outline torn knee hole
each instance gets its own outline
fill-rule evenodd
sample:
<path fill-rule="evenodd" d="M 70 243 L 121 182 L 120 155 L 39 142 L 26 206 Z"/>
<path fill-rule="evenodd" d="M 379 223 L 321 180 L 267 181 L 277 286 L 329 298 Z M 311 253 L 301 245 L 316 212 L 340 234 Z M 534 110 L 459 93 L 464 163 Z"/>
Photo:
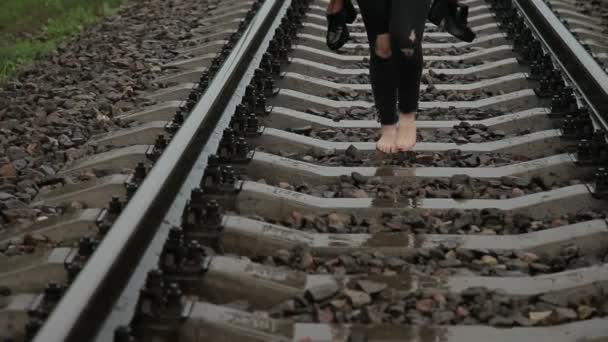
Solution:
<path fill-rule="evenodd" d="M 388 34 L 381 34 L 383 35 L 379 35 L 374 45 L 374 52 L 376 56 L 382 59 L 387 59 L 391 57 L 392 53 L 390 43 L 390 39 Z"/>
<path fill-rule="evenodd" d="M 410 42 L 415 43 L 416 41 L 416 34 L 415 30 L 412 30 L 410 33 L 409 37 L 408 37 L 410 41 Z"/>
<path fill-rule="evenodd" d="M 406 57 L 412 57 L 414 54 L 414 48 L 403 48 L 401 50 Z"/>
<path fill-rule="evenodd" d="M 387 59 L 391 57 L 392 53 L 390 49 L 376 49 L 375 52 L 376 56 L 382 59 Z"/>
<path fill-rule="evenodd" d="M 408 40 L 409 42 L 408 47 L 402 48 L 401 49 L 401 50 L 406 57 L 410 57 L 414 55 L 415 50 L 413 46 L 415 46 L 417 37 L 415 30 L 411 30 L 410 35 L 409 33 Z"/>

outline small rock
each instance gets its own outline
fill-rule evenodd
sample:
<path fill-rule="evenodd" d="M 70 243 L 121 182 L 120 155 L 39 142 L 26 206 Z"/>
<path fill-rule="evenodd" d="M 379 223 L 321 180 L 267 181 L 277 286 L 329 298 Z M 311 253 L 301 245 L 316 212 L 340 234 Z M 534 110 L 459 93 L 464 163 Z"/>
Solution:
<path fill-rule="evenodd" d="M 368 178 L 364 176 L 357 172 L 353 172 L 351 175 L 352 179 L 354 180 L 356 184 L 360 185 L 362 184 L 366 184 L 368 180 Z"/>
<path fill-rule="evenodd" d="M 323 309 L 317 308 L 316 311 L 316 316 L 319 323 L 321 323 L 328 324 L 333 322 L 334 320 L 334 315 L 331 309 L 327 308 Z"/>
<path fill-rule="evenodd" d="M 290 130 L 294 133 L 304 135 L 310 135 L 313 129 L 313 127 L 308 125 L 309 126 L 305 126 L 293 128 Z"/>
<path fill-rule="evenodd" d="M 297 211 L 293 211 L 291 214 L 291 218 L 293 221 L 294 225 L 296 228 L 300 228 L 302 226 L 303 220 L 303 214 Z"/>
<path fill-rule="evenodd" d="M 484 255 L 481 259 L 482 264 L 489 266 L 495 266 L 498 264 L 498 260 L 494 257 L 489 255 Z"/>
<path fill-rule="evenodd" d="M 61 146 L 66 147 L 70 147 L 74 146 L 74 144 L 68 136 L 64 134 L 63 134 L 58 137 L 58 140 Z"/>
<path fill-rule="evenodd" d="M 458 306 L 456 310 L 456 315 L 461 318 L 465 318 L 469 316 L 470 314 L 470 312 L 465 308 L 461 306 Z"/>
<path fill-rule="evenodd" d="M 40 165 L 40 170 L 48 176 L 52 176 L 56 174 L 55 170 L 51 167 L 47 165 L 42 165 L 41 167 Z"/>
<path fill-rule="evenodd" d="M 339 289 L 337 284 L 333 282 L 329 283 L 316 286 L 310 288 L 306 291 L 306 295 L 309 300 L 313 302 L 320 302 L 330 298 L 336 294 Z"/>
<path fill-rule="evenodd" d="M 344 216 L 340 214 L 336 213 L 332 213 L 327 216 L 328 221 L 328 225 L 341 228 L 345 227 L 345 226 L 347 222 L 347 218 Z"/>
<path fill-rule="evenodd" d="M 577 311 L 580 319 L 584 320 L 590 318 L 596 311 L 596 309 L 592 307 L 586 305 L 582 305 L 577 308 Z"/>
<path fill-rule="evenodd" d="M 552 314 L 552 311 L 541 311 L 539 312 L 530 312 L 528 316 L 531 322 L 535 324 L 545 320 L 546 319 Z"/>
<path fill-rule="evenodd" d="M 16 177 L 17 173 L 17 171 L 14 166 L 10 163 L 0 167 L 0 177 L 10 178 L 15 177 Z"/>
<path fill-rule="evenodd" d="M 14 256 L 18 254 L 19 252 L 18 247 L 15 245 L 10 245 L 4 252 L 4 254 L 7 256 Z"/>
<path fill-rule="evenodd" d="M 285 264 L 288 264 L 291 259 L 291 254 L 288 250 L 282 249 L 280 249 L 276 252 L 275 257 Z"/>
<path fill-rule="evenodd" d="M 367 306 L 369 307 L 365 307 L 365 313 L 367 317 L 372 324 L 381 324 L 383 321 L 383 312 L 381 311 L 377 308 L 373 306 Z M 354 341 L 352 333 L 349 339 L 349 342 L 364 342 L 368 340 L 363 335 L 361 339 L 355 340 Z"/>
<path fill-rule="evenodd" d="M 556 323 L 561 323 L 569 321 L 575 320 L 579 317 L 578 316 L 577 312 L 569 308 L 557 308 L 553 310 L 552 314 L 549 319 L 550 320 Z"/>
<path fill-rule="evenodd" d="M 560 253 L 562 256 L 571 257 L 577 256 L 579 253 L 579 247 L 576 245 L 575 244 L 571 244 L 563 247 Z"/>
<path fill-rule="evenodd" d="M 15 198 L 15 196 L 11 194 L 4 192 L 0 192 L 0 201 L 4 201 Z"/>
<path fill-rule="evenodd" d="M 436 293 L 432 295 L 433 300 L 434 300 L 440 305 L 445 305 L 447 302 L 447 300 L 444 294 L 440 293 Z"/>
<path fill-rule="evenodd" d="M 78 201 L 74 201 L 70 203 L 69 206 L 71 209 L 80 210 L 84 209 L 85 207 L 85 205 L 81 202 Z"/>
<path fill-rule="evenodd" d="M 514 198 L 521 197 L 525 195 L 525 192 L 519 188 L 513 188 L 511 192 L 511 197 Z"/>
<path fill-rule="evenodd" d="M 26 169 L 28 166 L 28 161 L 24 159 L 13 160 L 12 164 L 15 169 L 19 171 Z"/>
<path fill-rule="evenodd" d="M 407 263 L 401 258 L 392 256 L 387 258 L 386 257 L 385 264 L 390 267 L 395 268 L 403 267 Z"/>
<path fill-rule="evenodd" d="M 422 313 L 423 313 L 427 314 L 432 312 L 435 306 L 435 302 L 431 299 L 421 299 L 423 300 L 419 300 L 416 304 L 416 310 Z"/>
<path fill-rule="evenodd" d="M 535 254 L 530 252 L 525 252 L 527 253 L 523 253 L 519 258 L 523 261 L 529 264 L 538 261 L 539 257 Z"/>
<path fill-rule="evenodd" d="M 335 299 L 331 301 L 330 300 L 330 305 L 334 308 L 339 310 L 343 308 L 346 304 L 346 300 L 340 299 Z"/>
<path fill-rule="evenodd" d="M 506 186 L 524 188 L 528 187 L 530 185 L 530 181 L 526 179 L 521 177 L 511 176 L 504 176 L 506 177 L 501 177 L 501 183 Z"/>
<path fill-rule="evenodd" d="M 364 292 L 354 290 L 346 289 L 345 288 L 344 293 L 348 298 L 349 299 L 351 304 L 355 307 L 360 307 L 364 305 L 368 304 L 372 302 L 370 295 Z"/>
<path fill-rule="evenodd" d="M 309 269 L 314 266 L 314 259 L 311 253 L 307 251 L 306 251 L 302 253 L 300 263 L 299 265 L 301 269 Z"/>
<path fill-rule="evenodd" d="M 351 145 L 346 149 L 345 154 L 345 155 L 353 159 L 360 159 L 360 153 L 358 149 L 353 145 Z"/>
<path fill-rule="evenodd" d="M 356 282 L 360 289 L 367 293 L 371 295 L 378 293 L 387 288 L 387 285 L 383 283 L 379 283 L 371 281 L 365 280 L 360 280 Z"/>
<path fill-rule="evenodd" d="M 22 148 L 17 146 L 9 146 L 6 151 L 6 155 L 8 156 L 10 160 L 14 160 L 23 159 L 27 157 L 28 155 L 26 151 Z"/>
<path fill-rule="evenodd" d="M 367 192 L 361 189 L 357 189 L 352 192 L 352 196 L 355 198 L 368 198 L 369 196 Z"/>

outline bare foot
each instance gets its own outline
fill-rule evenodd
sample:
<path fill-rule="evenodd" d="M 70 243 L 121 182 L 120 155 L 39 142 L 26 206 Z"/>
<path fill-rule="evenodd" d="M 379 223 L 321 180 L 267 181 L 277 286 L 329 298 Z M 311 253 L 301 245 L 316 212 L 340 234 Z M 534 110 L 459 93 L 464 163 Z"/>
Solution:
<path fill-rule="evenodd" d="M 343 7 L 343 1 L 345 0 L 330 0 L 330 1 L 327 7 L 327 13 L 330 14 L 334 14 L 339 12 Z"/>
<path fill-rule="evenodd" d="M 395 142 L 395 150 L 404 152 L 413 148 L 416 144 L 417 134 L 416 129 L 415 114 L 400 114 L 400 120 L 399 125 Z"/>
<path fill-rule="evenodd" d="M 397 124 L 393 125 L 386 125 L 382 126 L 381 131 L 382 136 L 377 143 L 377 149 L 382 152 L 387 153 L 392 153 L 396 151 L 395 144 L 395 140 L 397 136 Z"/>

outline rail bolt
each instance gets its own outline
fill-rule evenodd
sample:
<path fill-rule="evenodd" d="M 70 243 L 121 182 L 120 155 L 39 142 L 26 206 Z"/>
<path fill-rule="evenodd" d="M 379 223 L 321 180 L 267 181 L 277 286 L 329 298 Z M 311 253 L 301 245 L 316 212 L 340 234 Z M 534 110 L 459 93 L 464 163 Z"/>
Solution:
<path fill-rule="evenodd" d="M 207 224 L 214 225 L 218 225 L 221 223 L 222 217 L 222 212 L 221 207 L 217 201 L 215 200 L 210 200 L 206 202 L 205 211 L 205 221 Z"/>
<path fill-rule="evenodd" d="M 108 212 L 110 215 L 117 216 L 121 213 L 123 208 L 123 204 L 119 199 L 118 197 L 114 196 L 113 196 L 110 201 L 108 207 Z"/>
<path fill-rule="evenodd" d="M 132 333 L 131 329 L 127 326 L 119 326 L 119 327 L 115 329 L 114 333 L 113 342 L 135 342 L 136 340 L 132 334 Z"/>
<path fill-rule="evenodd" d="M 260 124 L 260 122 L 258 118 L 255 114 L 250 114 L 247 118 L 247 123 L 245 133 L 245 135 L 249 137 L 254 137 L 259 136 L 263 133 L 263 128 Z"/>
<path fill-rule="evenodd" d="M 235 132 L 239 134 L 243 134 L 246 128 L 247 124 L 247 116 L 245 112 L 238 112 L 238 110 L 232 118 L 231 119 L 229 127 Z M 241 106 L 243 105 L 238 105 Z"/>
<path fill-rule="evenodd" d="M 55 282 L 51 282 L 49 283 L 48 283 L 44 290 L 44 297 L 45 301 L 50 301 L 55 302 L 59 301 L 62 295 L 65 290 L 65 286 L 63 286 Z"/>
<path fill-rule="evenodd" d="M 64 266 L 66 270 L 68 277 L 68 283 L 72 283 L 75 279 L 82 269 L 83 266 L 78 262 L 72 262 Z"/>
<path fill-rule="evenodd" d="M 167 314 L 172 316 L 176 316 L 181 315 L 184 304 L 184 297 L 182 291 L 177 283 L 171 283 L 167 288 L 165 293 L 167 301 Z"/>
<path fill-rule="evenodd" d="M 217 166 L 221 164 L 220 159 L 216 154 L 212 154 L 208 156 L 208 158 L 207 162 L 208 166 Z"/>
<path fill-rule="evenodd" d="M 35 318 L 31 318 L 27 323 L 25 327 L 25 333 L 26 341 L 32 341 L 40 329 L 42 327 L 43 323 L 40 319 Z"/>
<path fill-rule="evenodd" d="M 92 255 L 99 243 L 99 242 L 89 237 L 84 237 L 79 240 L 78 249 L 78 253 L 80 256 L 89 257 Z"/>
<path fill-rule="evenodd" d="M 262 116 L 266 116 L 270 114 L 270 108 L 266 106 L 266 99 L 265 95 L 260 93 L 257 97 L 256 102 L 255 109 L 255 113 Z"/>
<path fill-rule="evenodd" d="M 605 168 L 598 168 L 595 174 L 595 184 L 594 195 L 599 198 L 608 198 L 608 170 Z"/>

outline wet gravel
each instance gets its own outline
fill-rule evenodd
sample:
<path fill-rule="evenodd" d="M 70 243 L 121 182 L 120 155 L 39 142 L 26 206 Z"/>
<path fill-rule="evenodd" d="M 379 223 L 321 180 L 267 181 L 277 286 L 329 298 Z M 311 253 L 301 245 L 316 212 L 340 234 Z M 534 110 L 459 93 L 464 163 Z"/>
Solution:
<path fill-rule="evenodd" d="M 511 132 L 507 133 L 501 130 L 494 130 L 480 124 L 471 125 L 465 122 L 463 122 L 449 129 L 417 130 L 417 142 L 457 143 L 455 144 L 479 143 L 499 140 L 512 137 L 524 135 L 530 133 L 530 129 L 522 129 L 515 132 Z M 286 131 L 327 141 L 336 142 L 376 142 L 380 137 L 380 131 L 376 128 L 328 128 L 316 129 L 311 126 L 300 126 L 302 127 L 287 128 Z"/>
<path fill-rule="evenodd" d="M 320 286 L 309 289 L 304 296 L 300 296 L 279 305 L 269 311 L 272 318 L 288 318 L 298 322 L 368 324 L 379 323 L 418 325 L 429 324 L 453 324 L 466 325 L 485 324 L 498 327 L 529 326 L 550 326 L 573 321 L 608 315 L 608 301 L 605 297 L 589 295 L 573 300 L 564 300 L 557 296 L 546 295 L 535 297 L 513 297 L 498 291 L 493 291 L 483 288 L 468 288 L 460 294 L 453 294 L 439 289 L 429 290 L 417 290 L 410 293 L 395 290 L 382 281 L 366 280 L 359 280 L 350 282 L 344 289 L 337 286 Z"/>
<path fill-rule="evenodd" d="M 508 113 L 495 109 L 458 108 L 429 108 L 427 109 L 421 109 L 416 113 L 417 120 L 481 120 L 489 118 L 501 116 Z M 366 108 L 360 107 L 341 107 L 335 109 L 321 110 L 313 108 L 307 108 L 305 112 L 311 114 L 337 121 L 344 120 L 377 120 L 377 115 L 375 107 Z"/>
<path fill-rule="evenodd" d="M 169 1 L 151 0 L 143 2 L 131 1 L 124 5 L 117 14 L 106 18 L 58 46 L 57 50 L 26 68 L 12 80 L 0 86 L 0 231 L 6 227 L 33 221 L 46 215 L 45 209 L 28 207 L 44 185 L 58 180 L 70 182 L 68 178 L 56 175 L 64 164 L 103 150 L 86 144 L 93 135 L 132 126 L 129 122 L 120 121 L 116 118 L 123 113 L 144 107 L 153 103 L 143 98 L 148 91 L 156 89 L 150 82 L 163 73 L 161 65 L 174 59 L 183 41 L 192 37 L 191 30 L 200 26 L 201 14 L 217 8 L 220 2 L 216 0 L 196 1 Z"/>
<path fill-rule="evenodd" d="M 498 209 L 468 210 L 460 210 L 454 209 L 443 213 L 427 211 L 421 212 L 406 211 L 399 213 L 393 213 L 385 212 L 381 217 L 375 218 L 362 217 L 356 213 L 333 213 L 318 215 L 307 214 L 297 211 L 293 211 L 290 216 L 278 221 L 255 215 L 249 217 L 254 219 L 314 233 L 379 233 L 396 232 L 420 234 L 451 234 L 466 235 L 471 234 L 494 235 L 509 235 L 526 233 L 544 230 L 596 219 L 602 219 L 606 218 L 606 213 L 589 210 L 575 214 L 549 215 L 541 219 L 536 219 L 529 215 L 523 214 L 508 215 Z"/>
<path fill-rule="evenodd" d="M 499 95 L 502 93 L 483 89 L 463 92 L 461 91 L 437 89 L 434 85 L 430 85 L 425 89 L 420 91 L 420 95 L 419 99 L 421 102 L 440 101 L 474 101 Z M 343 88 L 328 92 L 326 96 L 330 99 L 340 101 L 362 101 L 373 102 L 374 98 L 371 91 L 354 90 L 349 88 Z"/>
<path fill-rule="evenodd" d="M 476 74 L 456 75 L 449 75 L 441 73 L 441 69 L 430 69 L 427 73 L 422 75 L 421 82 L 423 84 L 429 85 L 440 84 L 468 84 L 478 82 L 482 80 L 488 79 L 491 77 Z M 358 74 L 360 75 L 340 76 L 326 76 L 322 79 L 338 83 L 347 84 L 370 84 L 369 74 Z M 460 65 L 466 65 L 465 63 Z"/>
<path fill-rule="evenodd" d="M 349 26 L 349 31 L 352 32 L 358 32 L 365 33 L 366 31 L 364 27 L 362 26 Z M 441 29 L 435 26 L 430 26 L 432 27 L 426 27 L 424 31 L 426 32 L 424 33 L 437 32 L 443 32 Z M 357 19 L 354 23 L 358 23 L 363 24 L 362 20 L 358 18 Z M 427 35 L 424 37 L 426 39 L 430 37 Z"/>
<path fill-rule="evenodd" d="M 445 61 L 429 60 L 425 60 L 424 63 L 426 69 L 432 68 L 439 69 L 462 69 L 480 65 L 484 64 L 484 62 L 480 60 L 467 61 L 463 60 L 455 61 Z M 340 64 L 340 68 L 341 67 L 348 69 L 369 69 L 369 58 L 364 58 L 361 62 L 357 62 L 345 64 Z"/>
<path fill-rule="evenodd" d="M 501 199 L 516 198 L 535 193 L 552 190 L 582 183 L 577 180 L 572 180 L 549 183 L 538 176 L 530 180 L 519 177 L 503 177 L 498 180 L 489 180 L 472 178 L 466 175 L 455 175 L 449 179 L 413 180 L 388 184 L 380 177 L 366 177 L 354 172 L 350 177 L 344 174 L 336 184 L 313 185 L 305 183 L 292 184 L 285 182 L 270 183 L 273 185 L 285 189 L 323 198 L 379 198 L 400 201 L 407 199 L 417 200 L 427 198 L 480 199 Z M 258 179 L 257 182 L 268 183 L 263 179 Z"/>
<path fill-rule="evenodd" d="M 419 249 L 410 256 L 405 257 L 399 256 L 385 255 L 381 252 L 354 252 L 346 254 L 341 254 L 336 257 L 318 256 L 308 248 L 299 246 L 291 250 L 281 249 L 271 256 L 255 257 L 251 260 L 271 267 L 276 267 L 302 271 L 311 274 L 332 274 L 338 277 L 349 275 L 379 275 L 390 276 L 404 274 L 423 274 L 429 276 L 491 276 L 520 277 L 556 273 L 596 265 L 606 260 L 606 254 L 583 254 L 575 243 L 563 246 L 555 255 L 539 254 L 527 251 L 506 251 L 468 250 L 441 246 L 434 248 Z"/>
<path fill-rule="evenodd" d="M 355 147 L 351 145 L 346 151 L 340 152 L 331 149 L 325 150 L 312 148 L 307 153 L 298 153 L 278 152 L 281 156 L 321 165 L 330 166 L 377 166 L 426 167 L 494 167 L 507 165 L 532 160 L 526 156 L 503 153 L 469 153 L 456 149 L 443 152 L 416 152 L 410 151 L 403 153 L 397 153 L 381 156 L 374 151 L 360 151 Z M 263 151 L 263 147 L 258 149 Z"/>
<path fill-rule="evenodd" d="M 456 38 L 451 36 L 443 37 L 436 37 L 427 35 L 423 35 L 423 42 L 426 43 L 456 43 L 460 41 Z M 354 43 L 365 44 L 369 43 L 367 37 L 363 37 L 353 36 L 351 35 L 349 42 Z M 430 32 L 427 28 L 424 32 Z"/>
<path fill-rule="evenodd" d="M 425 48 L 423 51 L 425 56 L 452 56 L 461 55 L 477 51 L 483 49 L 478 47 L 449 47 L 447 48 Z M 341 51 L 346 54 L 351 55 L 363 55 L 368 54 L 369 50 L 367 45 L 363 45 L 352 48 L 342 48 Z"/>

